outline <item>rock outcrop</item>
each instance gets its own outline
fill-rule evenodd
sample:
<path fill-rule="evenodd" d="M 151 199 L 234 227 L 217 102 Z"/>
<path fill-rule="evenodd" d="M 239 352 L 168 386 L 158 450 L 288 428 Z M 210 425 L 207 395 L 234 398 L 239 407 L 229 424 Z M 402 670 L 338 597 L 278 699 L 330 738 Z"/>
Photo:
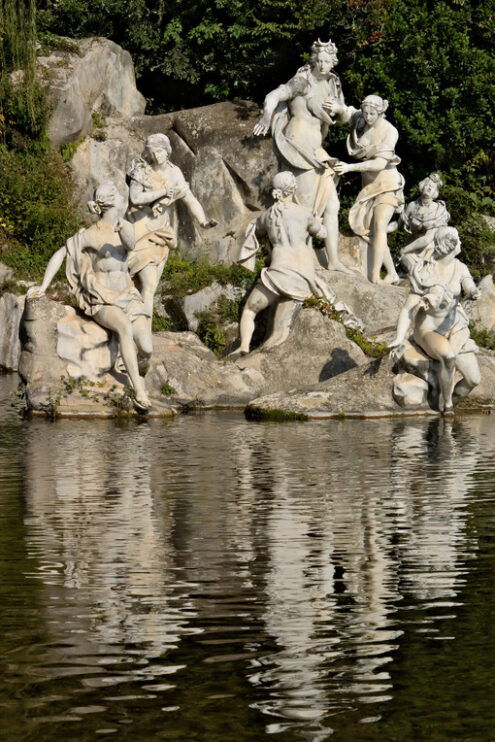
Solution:
<path fill-rule="evenodd" d="M 63 50 L 54 50 L 48 57 L 38 57 L 37 62 L 40 81 L 47 85 L 53 105 L 53 111 L 49 126 L 49 136 L 55 147 L 86 137 L 93 128 L 93 113 L 101 118 L 106 116 L 127 121 L 133 116 L 144 113 L 146 101 L 136 87 L 133 63 L 130 54 L 112 41 L 104 38 L 89 38 L 78 41 L 67 41 L 67 48 Z"/>
<path fill-rule="evenodd" d="M 25 297 L 6 292 L 0 296 L 0 368 L 9 371 L 16 371 L 18 368 L 21 346 L 19 336 L 19 330 L 21 319 L 24 309 Z"/>

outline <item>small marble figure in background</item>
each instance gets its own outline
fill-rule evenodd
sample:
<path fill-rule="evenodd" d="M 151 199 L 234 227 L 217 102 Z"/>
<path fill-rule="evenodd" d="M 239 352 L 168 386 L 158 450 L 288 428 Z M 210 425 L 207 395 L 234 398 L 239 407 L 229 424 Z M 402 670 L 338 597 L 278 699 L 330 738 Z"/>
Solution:
<path fill-rule="evenodd" d="M 342 123 L 348 123 L 351 130 L 347 140 L 347 148 L 349 155 L 361 162 L 353 164 L 338 162 L 333 165 L 335 171 L 339 176 L 349 172 L 362 172 L 362 188 L 349 214 L 349 223 L 353 232 L 368 243 L 367 277 L 374 283 L 381 283 L 380 273 L 383 266 L 386 272 L 384 283 L 394 284 L 400 280 L 393 263 L 387 241 L 387 230 L 393 215 L 401 211 L 404 203 L 403 187 L 404 179 L 397 169 L 400 159 L 395 153 L 395 148 L 398 138 L 398 130 L 384 117 L 389 103 L 377 95 L 368 95 L 363 101 L 359 110 L 351 106 L 346 106 L 338 100 L 327 101 L 324 107 Z"/>
<path fill-rule="evenodd" d="M 180 168 L 170 162 L 171 147 L 169 139 L 166 135 L 158 133 L 148 136 L 141 156 L 133 161 L 128 176 L 130 183 L 129 195 L 130 205 L 127 218 L 135 225 L 136 246 L 129 260 L 129 268 L 131 276 L 136 279 L 150 318 L 153 311 L 153 299 L 161 277 L 170 250 L 177 246 L 177 230 L 172 218 L 172 204 L 181 199 L 201 227 L 212 227 L 218 223 L 212 219 L 208 220 L 201 205 L 192 193 Z"/>
<path fill-rule="evenodd" d="M 113 183 L 105 183 L 97 188 L 93 201 L 88 203 L 90 210 L 99 217 L 97 222 L 70 238 L 65 245 L 55 252 L 47 266 L 41 286 L 31 288 L 28 292 L 28 298 L 43 296 L 65 260 L 68 283 L 80 309 L 103 327 L 116 333 L 124 365 L 135 393 L 135 406 L 143 412 L 152 406 L 146 392 L 144 378 L 152 353 L 152 341 L 148 311 L 139 292 L 135 287 L 129 274 L 128 259 L 135 247 L 134 227 L 122 217 L 126 205 Z"/>
<path fill-rule="evenodd" d="M 480 381 L 479 365 L 475 353 L 477 348 L 470 335 L 468 318 L 460 302 L 462 292 L 468 298 L 478 298 L 479 292 L 466 265 L 456 258 L 462 248 L 457 230 L 451 227 L 439 227 L 435 233 L 433 246 L 428 256 L 408 255 L 411 292 L 399 316 L 396 339 L 388 345 L 398 360 L 404 358 L 407 366 L 407 342 L 410 334 L 415 344 L 431 359 L 437 363 L 438 406 L 441 412 L 448 413 L 456 401 L 466 396 Z M 457 369 L 462 377 L 455 385 L 455 373 Z"/>
<path fill-rule="evenodd" d="M 292 172 L 284 171 L 274 176 L 272 195 L 275 203 L 257 219 L 249 231 L 239 262 L 251 261 L 258 247 L 257 237 L 266 237 L 270 243 L 271 251 L 270 265 L 262 270 L 260 277 L 247 299 L 240 321 L 240 346 L 231 356 L 248 354 L 255 324 L 255 316 L 264 309 L 276 303 L 294 300 L 301 302 L 313 294 L 317 296 L 322 295 L 322 289 L 317 283 L 311 238 L 313 236 L 324 239 L 326 232 L 321 220 L 301 205 L 295 203 L 296 181 Z"/>
<path fill-rule="evenodd" d="M 400 257 L 413 253 L 418 253 L 432 243 L 436 230 L 440 227 L 447 226 L 450 219 L 450 215 L 443 201 L 437 201 L 440 189 L 443 184 L 441 178 L 437 173 L 433 173 L 422 180 L 418 185 L 420 195 L 418 199 L 409 203 L 399 217 L 398 221 L 390 225 L 393 229 L 402 228 L 414 238 L 401 250 Z"/>
<path fill-rule="evenodd" d="M 324 104 L 329 100 L 336 101 L 341 106 L 345 106 L 339 77 L 332 71 L 337 63 L 337 48 L 331 41 L 325 42 L 318 40 L 312 44 L 310 63 L 300 68 L 295 76 L 269 93 L 265 99 L 262 119 L 254 127 L 254 135 L 265 135 L 271 130 L 274 147 L 282 169 L 291 171 L 295 176 L 299 203 L 311 210 L 314 215 L 321 218 L 326 229 L 325 248 L 328 268 L 348 273 L 353 272 L 343 264 L 338 256 L 338 223 L 339 201 L 336 188 L 337 177 L 333 168 L 333 160 L 322 147 L 329 128 L 334 122 Z"/>

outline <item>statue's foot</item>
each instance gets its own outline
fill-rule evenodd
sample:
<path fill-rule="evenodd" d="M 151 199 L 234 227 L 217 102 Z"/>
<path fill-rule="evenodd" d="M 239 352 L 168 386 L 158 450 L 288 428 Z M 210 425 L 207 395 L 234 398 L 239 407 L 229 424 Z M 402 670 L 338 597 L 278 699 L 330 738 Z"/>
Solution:
<path fill-rule="evenodd" d="M 338 271 L 348 275 L 353 275 L 360 272 L 358 268 L 351 268 L 345 265 L 339 261 L 335 262 L 329 262 L 327 266 L 327 270 L 334 271 Z"/>
<path fill-rule="evenodd" d="M 451 406 L 447 407 L 445 407 L 445 408 L 442 412 L 442 414 L 445 418 L 445 416 L 449 417 L 453 417 L 455 413 L 454 412 L 454 408 Z"/>
<path fill-rule="evenodd" d="M 400 283 L 400 276 L 395 272 L 391 273 L 387 273 L 384 279 L 383 278 L 383 283 L 389 285 L 394 285 Z"/>
<path fill-rule="evenodd" d="M 244 349 L 240 347 L 240 348 L 237 349 L 231 352 L 227 357 L 232 360 L 236 360 L 238 358 L 247 355 L 249 352 L 249 350 Z"/>
<path fill-rule="evenodd" d="M 134 406 L 138 412 L 147 412 L 152 408 L 152 404 L 148 397 L 144 392 L 140 394 L 136 394 L 136 396 L 134 399 Z"/>

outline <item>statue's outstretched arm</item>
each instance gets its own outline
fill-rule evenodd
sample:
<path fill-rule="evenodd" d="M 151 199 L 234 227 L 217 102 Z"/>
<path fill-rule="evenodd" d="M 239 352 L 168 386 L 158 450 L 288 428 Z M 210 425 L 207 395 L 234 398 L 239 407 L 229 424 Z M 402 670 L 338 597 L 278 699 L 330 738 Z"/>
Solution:
<path fill-rule="evenodd" d="M 218 222 L 213 219 L 208 220 L 206 216 L 203 208 L 197 198 L 189 191 L 182 199 L 193 217 L 199 222 L 200 226 L 206 228 L 215 226 Z"/>
<path fill-rule="evenodd" d="M 47 265 L 41 286 L 30 288 L 27 293 L 28 298 L 44 295 L 49 286 L 63 264 L 67 253 L 65 245 L 53 254 Z"/>

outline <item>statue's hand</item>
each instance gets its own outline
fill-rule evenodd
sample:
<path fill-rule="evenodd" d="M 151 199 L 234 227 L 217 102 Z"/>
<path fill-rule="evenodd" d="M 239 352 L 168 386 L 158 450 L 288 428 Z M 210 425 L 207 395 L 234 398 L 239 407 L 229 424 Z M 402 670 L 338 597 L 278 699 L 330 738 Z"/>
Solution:
<path fill-rule="evenodd" d="M 388 344 L 388 350 L 393 361 L 397 361 L 401 358 L 405 351 L 405 346 L 403 341 L 396 337 L 392 342 Z"/>
<path fill-rule="evenodd" d="M 45 291 L 42 286 L 36 286 L 29 288 L 27 292 L 27 297 L 28 299 L 35 298 L 39 298 L 45 295 Z"/>
<path fill-rule="evenodd" d="M 477 288 L 471 292 L 468 298 L 474 300 L 478 300 L 476 299 L 480 298 L 481 294 L 480 290 Z"/>
<path fill-rule="evenodd" d="M 270 122 L 268 122 L 263 118 L 253 127 L 253 134 L 256 136 L 260 136 L 265 135 L 268 133 L 270 126 Z"/>
<path fill-rule="evenodd" d="M 339 161 L 333 165 L 333 169 L 338 175 L 342 175 L 348 172 L 352 171 L 353 167 L 352 164 L 345 163 L 340 161 Z"/>
<path fill-rule="evenodd" d="M 322 104 L 323 109 L 329 113 L 332 117 L 340 114 L 344 112 L 345 106 L 333 98 L 327 98 Z"/>

